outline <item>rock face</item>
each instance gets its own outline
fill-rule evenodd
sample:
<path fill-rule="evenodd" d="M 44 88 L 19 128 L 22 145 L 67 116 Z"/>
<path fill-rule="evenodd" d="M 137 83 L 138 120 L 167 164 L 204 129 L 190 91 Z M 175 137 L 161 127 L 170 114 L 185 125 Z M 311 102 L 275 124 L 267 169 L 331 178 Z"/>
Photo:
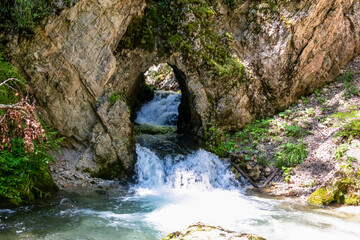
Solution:
<path fill-rule="evenodd" d="M 347 62 L 360 53 L 360 2 L 353 0 L 340 0 L 294 1 L 278 4 L 259 1 L 239 1 L 243 4 L 228 5 L 211 1 L 200 11 L 196 1 L 187 1 L 189 6 L 184 8 L 182 1 L 171 2 L 168 7 L 173 11 L 184 10 L 174 22 L 154 18 L 156 8 L 146 8 L 145 0 L 80 0 L 75 6 L 49 18 L 44 29 L 39 29 L 32 40 L 15 39 L 7 45 L 13 61 L 26 75 L 37 101 L 40 117 L 67 138 L 64 148 L 76 150 L 75 165 L 77 169 L 89 171 L 96 176 L 108 178 L 125 177 L 131 175 L 135 157 L 135 142 L 130 110 L 136 106 L 143 94 L 144 72 L 152 65 L 166 62 L 172 67 L 183 94 L 182 102 L 179 109 L 179 126 L 181 130 L 202 135 L 208 122 L 220 129 L 237 130 L 257 117 L 263 117 L 284 109 L 298 98 L 333 80 Z M 142 28 L 140 35 L 148 38 L 130 47 L 125 44 L 131 27 L 142 16 L 153 19 L 153 28 Z M 165 24 L 178 28 L 168 36 L 164 35 Z M 164 24 L 160 34 L 153 33 Z M 219 44 L 229 46 L 219 50 Z M 245 67 L 245 71 L 240 70 L 241 62 Z M 215 60 L 219 56 L 226 56 L 221 60 Z M 209 28 L 203 31 L 198 26 Z M 203 19 L 210 19 L 210 25 Z M 147 40 L 153 44 L 149 47 Z M 182 7 L 176 6 L 180 2 Z"/>
<path fill-rule="evenodd" d="M 67 137 L 67 148 L 75 148 L 79 153 L 76 157 L 79 162 L 77 168 L 86 170 L 100 177 L 112 178 L 131 173 L 134 162 L 134 137 L 132 124 L 129 120 L 130 116 L 130 110 L 124 101 L 118 100 L 112 105 L 106 100 L 110 95 L 106 93 L 106 87 L 117 68 L 117 62 L 113 53 L 132 18 L 141 13 L 146 3 L 142 0 L 130 1 L 92 0 L 80 1 L 72 8 L 63 11 L 60 16 L 54 16 L 49 19 L 44 29 L 39 30 L 31 41 L 24 40 L 12 43 L 14 61 L 27 75 L 33 92 L 36 97 L 40 117 L 48 124 L 55 128 L 62 135 Z"/>
<path fill-rule="evenodd" d="M 196 224 L 191 226 L 184 230 L 177 232 L 172 233 L 161 240 L 174 240 L 178 239 L 185 240 L 189 239 L 194 240 L 200 240 L 204 239 L 213 240 L 231 240 L 229 239 L 238 240 L 265 240 L 264 238 L 255 236 L 250 234 L 246 234 L 238 233 L 232 231 L 226 230 L 220 227 L 207 226 L 201 223 Z"/>

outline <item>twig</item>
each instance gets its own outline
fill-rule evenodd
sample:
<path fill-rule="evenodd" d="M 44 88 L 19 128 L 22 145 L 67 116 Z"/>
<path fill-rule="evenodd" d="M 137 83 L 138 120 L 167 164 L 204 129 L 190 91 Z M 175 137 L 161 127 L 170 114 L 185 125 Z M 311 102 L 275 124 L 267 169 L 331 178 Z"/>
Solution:
<path fill-rule="evenodd" d="M 17 81 L 21 83 L 22 83 L 19 79 L 15 78 L 9 78 L 7 79 L 1 83 L 0 82 L 0 86 L 5 84 L 6 82 L 13 81 Z"/>
<path fill-rule="evenodd" d="M 14 109 L 25 110 L 26 108 L 22 106 L 19 106 L 15 104 L 12 105 L 0 104 L 0 109 Z"/>
<path fill-rule="evenodd" d="M 272 172 L 272 173 L 267 179 L 262 186 L 263 187 L 265 187 L 270 183 L 280 170 L 278 169 L 277 169 Z"/>
<path fill-rule="evenodd" d="M 6 116 L 6 112 L 5 111 L 4 115 L 0 121 L 0 123 L 4 120 Z"/>
<path fill-rule="evenodd" d="M 253 187 L 258 188 L 259 188 L 255 182 L 242 170 L 241 169 L 240 167 L 231 161 L 232 162 L 230 162 L 233 167 L 235 167 L 236 170 L 250 183 Z"/>

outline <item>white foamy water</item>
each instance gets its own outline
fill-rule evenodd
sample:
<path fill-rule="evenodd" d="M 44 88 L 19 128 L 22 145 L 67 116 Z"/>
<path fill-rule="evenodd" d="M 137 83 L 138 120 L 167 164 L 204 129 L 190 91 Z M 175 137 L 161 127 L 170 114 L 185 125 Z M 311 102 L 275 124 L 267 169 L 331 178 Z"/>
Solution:
<path fill-rule="evenodd" d="M 137 117 L 135 121 L 137 124 L 145 123 L 163 126 L 175 126 L 177 122 L 178 116 L 178 108 L 180 104 L 181 98 L 181 93 L 176 93 L 160 91 L 155 91 L 154 99 L 151 101 L 145 104 L 137 114 Z"/>
<path fill-rule="evenodd" d="M 163 159 L 158 158 L 150 149 L 137 145 L 138 160 L 136 166 L 138 182 L 132 189 L 137 193 L 128 199 L 140 201 L 152 201 L 156 206 L 154 210 L 145 214 L 143 220 L 165 234 L 185 228 L 199 221 L 210 225 L 221 226 L 228 229 L 260 235 L 268 239 L 286 240 L 291 239 L 360 239 L 360 225 L 355 216 L 348 218 L 335 218 L 328 213 L 332 211 L 316 208 L 308 208 L 286 201 L 271 200 L 248 196 L 244 194 L 241 188 L 228 168 L 228 164 L 223 162 L 215 155 L 204 150 L 200 150 L 190 155 L 174 157 L 168 156 Z"/>

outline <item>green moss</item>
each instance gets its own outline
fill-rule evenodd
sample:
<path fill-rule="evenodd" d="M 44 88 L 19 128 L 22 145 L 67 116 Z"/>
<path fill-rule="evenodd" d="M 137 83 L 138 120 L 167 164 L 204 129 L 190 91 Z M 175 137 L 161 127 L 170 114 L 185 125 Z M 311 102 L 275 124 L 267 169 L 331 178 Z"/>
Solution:
<path fill-rule="evenodd" d="M 347 205 L 358 205 L 360 202 L 360 196 L 359 196 L 355 194 L 349 194 L 345 196 L 344 204 L 345 203 Z"/>
<path fill-rule="evenodd" d="M 360 204 L 360 195 L 358 194 L 359 186 L 359 180 L 353 175 L 351 171 L 349 172 L 342 170 L 339 177 L 334 179 L 327 187 L 322 187 L 318 189 L 309 197 L 308 202 L 311 204 L 320 206 L 329 205 L 333 203 L 337 204 L 356 205 Z"/>
<path fill-rule="evenodd" d="M 313 205 L 321 206 L 328 205 L 334 201 L 334 196 L 333 192 L 327 190 L 326 188 L 322 187 L 321 187 L 311 194 L 307 202 Z"/>

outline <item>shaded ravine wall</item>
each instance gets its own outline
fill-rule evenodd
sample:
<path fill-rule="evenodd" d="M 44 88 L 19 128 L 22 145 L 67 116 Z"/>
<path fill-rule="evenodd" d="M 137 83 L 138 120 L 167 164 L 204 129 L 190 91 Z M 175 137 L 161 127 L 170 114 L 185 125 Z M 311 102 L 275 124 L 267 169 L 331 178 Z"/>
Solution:
<path fill-rule="evenodd" d="M 66 9 L 58 16 L 50 17 L 44 29 L 39 29 L 32 40 L 14 38 L 8 45 L 8 54 L 12 56 L 12 61 L 26 76 L 37 101 L 38 114 L 45 122 L 59 131 L 66 139 L 62 152 L 71 152 L 61 157 L 71 158 L 76 169 L 89 171 L 95 175 L 106 178 L 124 178 L 131 175 L 135 160 L 135 142 L 133 126 L 130 120 L 131 110 L 137 102 L 137 98 L 143 94 L 141 75 L 153 64 L 165 62 L 172 66 L 185 96 L 180 111 L 180 126 L 184 131 L 202 135 L 205 124 L 209 122 L 220 129 L 237 130 L 256 118 L 267 116 L 284 109 L 296 100 L 299 96 L 310 93 L 319 87 L 334 80 L 346 63 L 360 52 L 360 1 L 344 0 L 335 0 L 299 1 L 285 4 L 280 1 L 276 6 L 263 4 L 259 1 L 245 1 L 233 9 L 217 1 L 209 1 L 215 13 L 213 31 L 220 33 L 226 31 L 232 35 L 233 40 L 229 42 L 232 55 L 244 64 L 247 73 L 241 80 L 231 77 L 220 79 L 211 69 L 203 67 L 202 61 L 189 61 L 188 56 L 181 51 L 165 52 L 160 43 L 167 39 L 156 39 L 154 50 L 149 51 L 141 47 L 127 48 L 120 44 L 131 21 L 144 15 L 145 0 L 82 0 L 70 9 Z M 194 46 L 201 48 L 203 43 L 194 36 Z M 116 98 L 116 102 L 108 101 L 111 96 Z"/>

